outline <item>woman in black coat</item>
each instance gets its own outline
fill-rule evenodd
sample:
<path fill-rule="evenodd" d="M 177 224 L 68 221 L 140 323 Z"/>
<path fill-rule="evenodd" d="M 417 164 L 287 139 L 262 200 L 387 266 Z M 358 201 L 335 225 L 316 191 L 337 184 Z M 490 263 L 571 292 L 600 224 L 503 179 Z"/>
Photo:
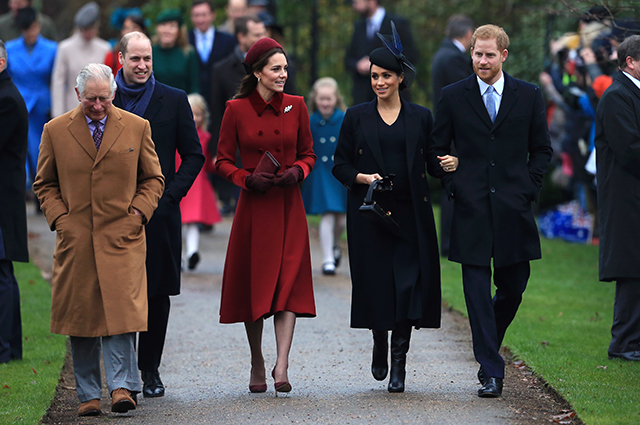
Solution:
<path fill-rule="evenodd" d="M 399 99 L 400 90 L 410 85 L 415 76 L 415 69 L 395 46 L 387 42 L 385 47 L 374 50 L 370 55 L 371 67 L 371 84 L 377 98 L 371 102 L 358 105 L 347 110 L 341 130 L 335 156 L 334 176 L 348 188 L 347 228 L 352 285 L 351 327 L 372 329 L 374 339 L 372 373 L 376 380 L 384 380 L 388 372 L 388 331 L 391 330 L 391 369 L 388 392 L 404 392 L 406 356 L 409 346 L 412 327 L 440 328 L 440 271 L 436 232 L 425 169 L 425 161 L 433 119 L 429 109 Z M 392 211 L 392 216 L 400 225 L 399 234 L 395 235 L 370 221 L 359 210 L 371 182 L 395 174 L 391 191 L 376 192 L 375 199 L 384 209 Z M 442 157 L 440 165 L 448 171 L 454 171 L 457 165 L 457 157 Z"/>

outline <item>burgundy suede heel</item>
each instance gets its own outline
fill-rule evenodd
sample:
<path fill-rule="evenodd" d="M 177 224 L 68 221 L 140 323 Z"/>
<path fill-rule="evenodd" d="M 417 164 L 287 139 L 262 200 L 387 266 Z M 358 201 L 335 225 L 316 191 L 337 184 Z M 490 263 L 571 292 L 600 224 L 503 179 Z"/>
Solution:
<path fill-rule="evenodd" d="M 277 398 L 279 392 L 287 393 L 291 391 L 292 387 L 289 381 L 284 381 L 280 382 L 275 382 L 274 385 L 275 392 Z M 275 381 L 275 370 L 276 369 L 272 370 L 272 376 Z"/>

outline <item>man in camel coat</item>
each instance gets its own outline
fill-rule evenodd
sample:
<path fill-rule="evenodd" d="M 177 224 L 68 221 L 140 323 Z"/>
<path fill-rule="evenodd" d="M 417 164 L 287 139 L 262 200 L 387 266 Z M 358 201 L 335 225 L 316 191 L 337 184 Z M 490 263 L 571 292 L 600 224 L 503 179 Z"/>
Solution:
<path fill-rule="evenodd" d="M 110 68 L 101 64 L 88 64 L 79 73 L 76 90 L 80 106 L 47 123 L 43 131 L 34 189 L 50 228 L 57 233 L 53 267 L 52 290 L 51 332 L 70 336 L 77 391 L 81 403 L 79 416 L 100 415 L 101 382 L 100 373 L 100 348 L 104 353 L 105 370 L 114 413 L 135 409 L 135 396 L 141 389 L 135 354 L 135 333 L 147 330 L 146 244 L 144 226 L 151 217 L 163 192 L 164 180 L 152 140 L 149 122 L 112 106 L 116 85 Z"/>

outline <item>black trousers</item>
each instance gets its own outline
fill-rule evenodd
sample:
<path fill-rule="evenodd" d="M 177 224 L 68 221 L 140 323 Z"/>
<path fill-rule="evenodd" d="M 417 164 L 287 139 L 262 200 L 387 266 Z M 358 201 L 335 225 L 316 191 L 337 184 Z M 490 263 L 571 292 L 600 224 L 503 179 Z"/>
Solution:
<path fill-rule="evenodd" d="M 640 279 L 621 279 L 616 282 L 616 286 L 613 323 L 611 330 L 612 339 L 609 348 L 609 353 L 625 353 L 629 352 L 640 351 Z"/>
<path fill-rule="evenodd" d="M 0 259 L 0 363 L 6 363 L 13 359 L 22 359 L 22 332 L 20 302 L 20 296 L 18 284 L 14 274 L 13 265 L 11 261 L 4 259 Z"/>
<path fill-rule="evenodd" d="M 451 228 L 452 224 L 454 200 L 449 199 L 445 189 L 443 188 L 441 197 L 440 222 L 440 255 L 443 257 L 448 257 L 449 253 Z"/>
<path fill-rule="evenodd" d="M 472 334 L 474 355 L 488 377 L 504 378 L 504 362 L 499 352 L 506 330 L 515 317 L 530 275 L 530 265 L 527 261 L 508 266 L 494 269 L 493 281 L 496 287 L 495 297 L 491 298 L 491 280 L 492 274 L 490 266 L 476 266 L 463 264 L 462 268 L 464 292 Z"/>
<path fill-rule="evenodd" d="M 160 365 L 164 346 L 170 310 L 170 300 L 169 295 L 164 295 L 158 294 L 148 299 L 148 332 L 139 332 L 138 343 L 138 367 L 140 371 L 153 372 L 157 371 Z"/>

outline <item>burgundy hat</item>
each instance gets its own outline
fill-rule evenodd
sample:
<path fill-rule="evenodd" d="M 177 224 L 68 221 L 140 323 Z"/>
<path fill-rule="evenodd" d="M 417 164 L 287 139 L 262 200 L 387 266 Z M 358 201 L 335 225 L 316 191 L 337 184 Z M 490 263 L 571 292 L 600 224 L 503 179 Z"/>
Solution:
<path fill-rule="evenodd" d="M 282 49 L 282 46 L 278 42 L 273 39 L 269 38 L 263 38 L 254 43 L 253 45 L 249 50 L 246 55 L 244 61 L 245 69 L 248 75 L 251 71 L 251 68 L 256 61 L 264 54 L 268 51 L 274 48 L 278 48 Z"/>

